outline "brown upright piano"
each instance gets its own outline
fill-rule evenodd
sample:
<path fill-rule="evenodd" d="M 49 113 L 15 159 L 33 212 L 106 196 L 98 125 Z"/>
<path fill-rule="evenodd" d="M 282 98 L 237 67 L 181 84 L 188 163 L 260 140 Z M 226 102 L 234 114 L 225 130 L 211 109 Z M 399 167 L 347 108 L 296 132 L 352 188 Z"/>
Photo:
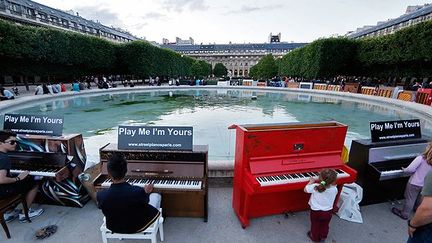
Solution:
<path fill-rule="evenodd" d="M 146 184 L 154 184 L 154 191 L 162 194 L 162 204 L 163 211 L 166 216 L 181 217 L 203 217 L 205 222 L 207 222 L 208 216 L 208 145 L 194 145 L 192 151 L 127 150 L 119 150 L 116 144 L 109 143 L 100 149 L 100 157 L 101 163 L 99 164 L 101 173 L 94 179 L 94 186 L 96 190 L 107 188 L 111 185 L 111 181 L 108 177 L 107 168 L 107 162 L 113 153 L 119 153 L 123 155 L 128 162 L 128 170 L 126 176 L 126 181 L 133 185 L 142 186 Z"/>

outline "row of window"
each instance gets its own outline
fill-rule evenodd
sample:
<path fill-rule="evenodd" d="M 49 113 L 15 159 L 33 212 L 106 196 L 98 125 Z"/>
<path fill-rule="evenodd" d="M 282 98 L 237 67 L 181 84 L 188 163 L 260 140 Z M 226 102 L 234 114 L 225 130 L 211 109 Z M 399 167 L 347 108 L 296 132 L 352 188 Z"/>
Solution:
<path fill-rule="evenodd" d="M 233 53 L 231 52 L 238 53 L 249 53 L 247 52 L 254 53 L 286 53 L 290 51 L 288 50 L 277 50 L 271 49 L 273 50 L 241 50 L 243 51 L 233 50 L 215 51 L 196 51 L 198 50 L 192 51 L 181 51 L 182 53 L 186 54 L 190 54 L 207 53 L 215 54 L 222 53 Z"/>
<path fill-rule="evenodd" d="M 405 27 L 411 26 L 415 24 L 427 21 L 432 19 L 432 13 L 430 13 L 430 14 L 418 17 L 414 19 L 409 19 L 411 20 L 406 21 L 387 27 L 388 28 L 378 30 L 364 35 L 359 37 L 359 38 L 364 37 L 373 37 L 380 36 L 393 33 L 396 31 Z"/>
<path fill-rule="evenodd" d="M 26 18 L 37 20 L 44 23 L 50 24 L 64 28 L 71 29 L 77 31 L 107 38 L 123 42 L 127 42 L 132 40 L 116 35 L 112 34 L 84 24 L 80 24 L 76 22 L 72 21 L 68 21 L 67 19 L 60 18 L 54 15 L 39 11 L 36 12 L 34 9 L 19 5 L 15 3 L 3 0 L 0 0 L 0 10 L 3 5 L 5 7 L 2 9 L 7 9 L 13 14 L 21 16 L 24 14 Z M 53 11 L 50 12 L 54 13 Z"/>
<path fill-rule="evenodd" d="M 247 76 L 248 74 L 248 70 L 235 70 L 237 69 L 231 70 L 232 69 L 228 70 L 229 72 L 230 73 L 231 73 L 235 76 L 244 76 L 242 75 Z"/>

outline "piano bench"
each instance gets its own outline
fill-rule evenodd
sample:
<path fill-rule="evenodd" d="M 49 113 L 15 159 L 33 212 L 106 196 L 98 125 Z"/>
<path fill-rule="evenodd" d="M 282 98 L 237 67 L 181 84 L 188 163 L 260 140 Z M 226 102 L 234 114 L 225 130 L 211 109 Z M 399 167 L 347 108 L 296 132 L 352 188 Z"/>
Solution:
<path fill-rule="evenodd" d="M 160 240 L 162 241 L 164 240 L 163 225 L 164 218 L 162 216 L 162 209 L 159 209 L 160 213 L 161 212 L 159 217 L 155 220 L 153 224 L 143 231 L 131 234 L 115 233 L 110 230 L 106 228 L 106 220 L 104 216 L 103 223 L 100 228 L 103 243 L 108 243 L 107 238 L 114 239 L 121 239 L 119 240 L 126 239 L 150 239 L 152 243 L 157 243 L 157 239 L 156 238 L 158 230 L 159 232 Z"/>
<path fill-rule="evenodd" d="M 4 214 L 8 211 L 13 208 L 20 203 L 22 203 L 24 212 L 26 216 L 28 221 L 31 222 L 28 215 L 28 209 L 26 201 L 25 196 L 21 194 L 18 194 L 5 199 L 0 199 L 0 221 L 8 239 L 12 238 L 11 237 L 6 223 L 4 218 Z"/>

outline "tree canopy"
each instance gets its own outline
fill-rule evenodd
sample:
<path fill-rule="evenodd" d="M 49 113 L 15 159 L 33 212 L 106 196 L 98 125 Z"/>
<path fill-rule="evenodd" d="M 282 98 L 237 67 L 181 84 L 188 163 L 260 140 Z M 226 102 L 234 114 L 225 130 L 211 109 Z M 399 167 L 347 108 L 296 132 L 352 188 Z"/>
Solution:
<path fill-rule="evenodd" d="M 20 26 L 0 19 L 0 67 L 0 75 L 24 75 L 55 76 L 70 79 L 80 76 L 103 74 L 121 74 L 143 76 L 154 75 L 163 76 L 192 76 L 192 68 L 195 63 L 194 75 L 205 76 L 211 74 L 211 65 L 203 61 L 197 61 L 191 57 L 187 57 L 168 49 L 163 49 L 148 42 L 140 40 L 127 43 L 114 43 L 104 39 L 56 29 L 40 27 Z"/>
<path fill-rule="evenodd" d="M 251 76 L 257 79 L 268 79 L 277 76 L 278 72 L 278 66 L 272 54 L 265 55 L 267 56 L 262 57 L 260 61 L 250 69 L 250 76 Z"/>
<path fill-rule="evenodd" d="M 216 63 L 214 68 L 213 70 L 213 74 L 217 77 L 221 77 L 227 75 L 227 68 L 221 63 Z"/>

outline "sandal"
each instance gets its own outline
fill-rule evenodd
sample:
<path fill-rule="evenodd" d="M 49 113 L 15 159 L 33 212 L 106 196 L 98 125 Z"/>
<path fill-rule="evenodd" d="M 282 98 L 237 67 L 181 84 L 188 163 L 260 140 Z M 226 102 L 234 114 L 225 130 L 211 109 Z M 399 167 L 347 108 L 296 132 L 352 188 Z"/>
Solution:
<path fill-rule="evenodd" d="M 52 225 L 48 226 L 38 230 L 35 235 L 37 239 L 44 239 L 50 236 L 55 233 L 56 233 L 57 229 L 57 226 L 55 225 Z"/>
<path fill-rule="evenodd" d="M 406 216 L 402 215 L 402 211 L 399 209 L 395 207 L 394 206 L 391 210 L 391 212 L 399 217 L 404 220 L 406 220 L 409 218 Z"/>

